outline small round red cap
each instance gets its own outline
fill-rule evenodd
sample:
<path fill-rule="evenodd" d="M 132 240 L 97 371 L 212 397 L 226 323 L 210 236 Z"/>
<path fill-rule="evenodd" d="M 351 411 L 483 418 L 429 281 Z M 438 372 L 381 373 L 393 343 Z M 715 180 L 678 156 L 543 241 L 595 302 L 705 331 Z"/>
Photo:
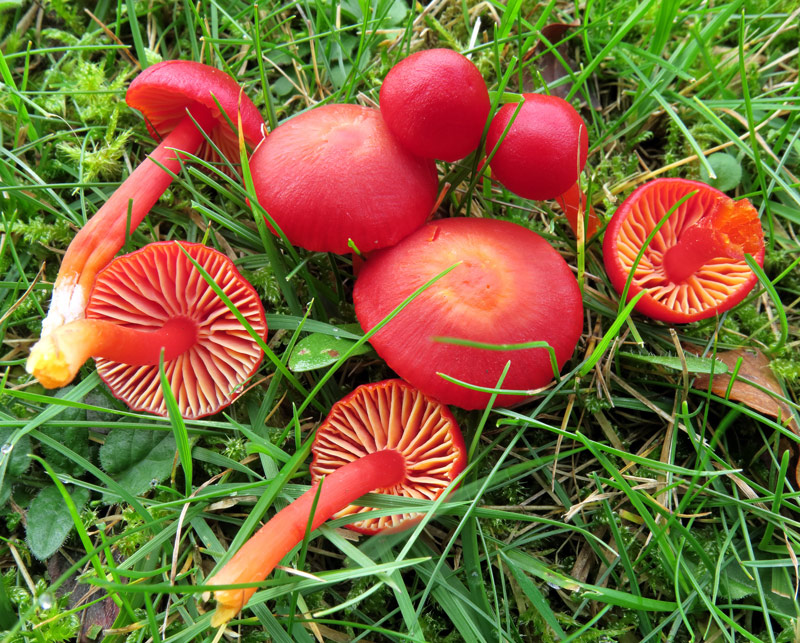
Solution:
<path fill-rule="evenodd" d="M 349 239 L 363 252 L 393 245 L 422 225 L 431 213 L 436 200 L 438 181 L 434 161 L 413 155 L 402 147 L 390 133 L 378 110 L 351 104 L 331 104 L 309 110 L 281 124 L 257 148 L 250 160 L 250 168 L 258 201 L 291 242 L 309 250 L 343 254 L 350 252 Z"/>
<path fill-rule="evenodd" d="M 472 390 L 443 379 L 439 373 L 485 388 L 495 388 L 508 360 L 512 362 L 501 388 L 524 393 L 498 395 L 497 405 L 506 406 L 529 398 L 532 390 L 546 385 L 555 377 L 548 352 L 544 347 L 496 350 L 443 343 L 434 338 L 447 337 L 487 344 L 517 344 L 545 341 L 553 348 L 559 369 L 573 353 L 583 327 L 582 297 L 575 278 L 565 260 L 540 236 L 517 224 L 500 220 L 459 218 L 431 222 L 395 246 L 372 254 L 359 274 L 354 291 L 355 312 L 364 331 L 371 330 L 412 293 L 449 267 L 459 264 L 413 300 L 369 340 L 371 344 L 392 370 L 429 396 L 466 409 L 485 408 L 491 394 Z"/>
<path fill-rule="evenodd" d="M 487 134 L 486 149 L 488 155 L 497 148 L 490 162 L 493 177 L 510 191 L 526 199 L 539 200 L 553 199 L 566 192 L 575 184 L 586 163 L 588 152 L 588 133 L 585 123 L 575 109 L 566 101 L 558 97 L 539 94 L 523 94 L 524 99 L 515 118 L 506 132 L 518 104 L 507 104 L 498 110 L 491 123 Z"/>
<path fill-rule="evenodd" d="M 645 183 L 634 191 L 617 209 L 606 228 L 603 247 L 603 259 L 609 279 L 618 293 L 622 293 L 637 256 L 649 235 L 659 222 L 680 199 L 691 193 L 697 192 L 674 211 L 647 246 L 637 266 L 628 291 L 628 300 L 645 290 L 635 309 L 653 319 L 671 323 L 689 323 L 718 315 L 741 302 L 757 282 L 757 278 L 744 259 L 744 253 L 750 253 L 759 265 L 763 265 L 764 253 L 763 232 L 755 208 L 745 199 L 734 201 L 722 192 L 702 182 L 677 178 L 661 178 Z"/>
<path fill-rule="evenodd" d="M 380 110 L 391 132 L 408 150 L 419 156 L 451 162 L 464 158 L 478 147 L 490 111 L 491 105 L 485 81 L 476 66 L 462 54 L 448 49 L 431 49 L 415 53 L 393 66 L 382 83 L 380 94 Z"/>
<path fill-rule="evenodd" d="M 360 386 L 335 404 L 318 430 L 312 447 L 313 461 L 310 470 L 314 483 L 339 468 L 368 454 L 389 449 L 397 451 L 404 458 L 406 473 L 403 480 L 392 488 L 377 488 L 374 492 L 430 500 L 437 499 L 466 466 L 467 453 L 463 438 L 455 419 L 447 407 L 401 380 L 394 379 Z M 421 514 L 406 513 L 354 521 L 349 528 L 367 535 L 406 529 L 420 521 Z M 356 516 L 371 509 L 351 504 L 333 517 Z"/>
<path fill-rule="evenodd" d="M 254 148 L 264 135 L 264 122 L 258 110 L 234 79 L 221 70 L 195 61 L 171 60 L 158 63 L 147 68 L 132 81 L 126 94 L 126 101 L 129 106 L 143 113 L 149 133 L 158 141 L 171 132 L 193 107 L 201 107 L 208 111 L 215 120 L 214 131 L 207 133 L 228 159 L 236 163 L 239 159 L 238 120 L 241 114 L 242 133 L 246 143 Z M 212 146 L 204 142 L 197 156 L 209 161 L 216 161 L 218 157 Z"/>
<path fill-rule="evenodd" d="M 141 330 L 160 329 L 168 322 L 179 320 L 197 336 L 194 345 L 175 358 L 165 361 L 164 370 L 183 417 L 193 419 L 209 415 L 229 405 L 242 391 L 240 387 L 257 369 L 263 356 L 261 348 L 205 279 L 182 249 L 200 265 L 227 296 L 260 337 L 266 337 L 267 325 L 259 296 L 226 256 L 201 244 L 169 241 L 150 244 L 137 251 L 116 259 L 99 273 L 86 309 L 86 319 L 100 319 Z M 161 386 L 158 364 L 135 366 L 98 358 L 96 362 L 99 373 L 114 395 L 134 410 L 166 415 L 167 411 Z"/>

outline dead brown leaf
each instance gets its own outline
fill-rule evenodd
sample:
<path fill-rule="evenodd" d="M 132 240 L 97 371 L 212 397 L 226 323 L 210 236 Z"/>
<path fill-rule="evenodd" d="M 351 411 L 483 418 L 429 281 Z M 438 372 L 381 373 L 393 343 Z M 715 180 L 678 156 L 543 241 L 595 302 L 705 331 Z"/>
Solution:
<path fill-rule="evenodd" d="M 735 369 L 737 362 L 741 357 L 741 364 L 730 392 L 730 399 L 742 403 L 759 412 L 776 419 L 795 433 L 800 435 L 800 428 L 794 418 L 788 405 L 780 400 L 752 385 L 751 382 L 782 397 L 783 392 L 779 383 L 769 366 L 769 360 L 760 350 L 741 348 L 717 353 L 715 357 L 726 364 L 729 370 L 728 374 L 714 376 L 711 386 L 711 392 L 721 397 L 725 397 L 731 378 L 730 374 Z M 709 374 L 699 374 L 692 385 L 697 389 L 709 390 Z"/>
<path fill-rule="evenodd" d="M 537 66 L 544 81 L 549 85 L 568 74 L 563 64 L 544 41 L 540 41 L 533 49 L 527 52 L 523 58 L 523 62 L 535 55 L 541 54 L 537 62 Z M 554 23 L 544 26 L 541 31 L 543 38 L 554 46 L 563 39 L 564 35 L 570 28 L 579 27 L 580 23 L 576 21 L 572 23 Z M 567 44 L 563 43 L 555 48 L 563 61 L 571 69 L 575 68 L 574 62 L 570 59 Z M 566 83 L 552 88 L 551 94 L 565 99 L 573 83 Z"/>
<path fill-rule="evenodd" d="M 731 375 L 741 357 L 741 365 L 730 391 L 729 399 L 739 402 L 763 414 L 774 418 L 799 436 L 800 430 L 789 407 L 786 403 L 755 387 L 752 383 L 783 397 L 783 392 L 778 381 L 769 366 L 769 359 L 760 350 L 740 348 L 734 350 L 717 353 L 716 358 L 728 366 L 729 374 L 715 375 L 711 384 L 711 392 L 721 397 L 725 397 L 731 380 Z M 790 448 L 795 460 L 795 478 L 800 485 L 800 445 L 782 436 L 779 447 L 781 453 Z M 693 387 L 704 390 L 709 390 L 709 375 L 701 374 L 694 380 Z"/>

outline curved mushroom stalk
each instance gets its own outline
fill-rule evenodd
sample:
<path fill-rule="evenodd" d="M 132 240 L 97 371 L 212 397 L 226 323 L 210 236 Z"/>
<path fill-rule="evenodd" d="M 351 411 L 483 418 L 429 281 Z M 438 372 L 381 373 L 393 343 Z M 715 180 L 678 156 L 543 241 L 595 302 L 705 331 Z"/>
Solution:
<path fill-rule="evenodd" d="M 124 244 L 126 237 L 132 233 L 171 184 L 172 174 L 180 173 L 182 154 L 176 150 L 195 154 L 205 140 L 202 130 L 210 130 L 213 120 L 207 110 L 195 108 L 193 116 L 197 124 L 186 114 L 179 124 L 131 174 L 78 233 L 70 244 L 63 258 L 53 291 L 50 309 L 42 324 L 42 337 L 46 336 L 62 325 L 83 318 L 89 294 L 99 271 L 111 261 Z"/>
<path fill-rule="evenodd" d="M 440 495 L 464 468 L 466 459 L 464 442 L 454 418 L 447 408 L 401 380 L 390 380 L 361 386 L 334 405 L 329 415 L 318 430 L 312 449 L 314 457 L 311 469 L 313 487 L 290 505 L 279 512 L 253 536 L 209 582 L 216 584 L 252 583 L 264 580 L 285 555 L 302 540 L 310 522 L 312 531 L 330 517 L 358 514 L 368 509 L 350 504 L 370 491 L 434 500 Z M 217 607 L 211 625 L 218 626 L 234 617 L 256 591 L 254 587 L 215 591 Z M 373 534 L 386 530 L 396 531 L 410 527 L 422 518 L 418 514 L 403 514 L 357 521 L 349 527 L 362 533 Z M 313 517 L 310 511 L 317 500 Z"/>
<path fill-rule="evenodd" d="M 239 393 L 239 386 L 255 372 L 262 359 L 262 349 L 225 303 L 208 284 L 193 262 L 198 262 L 261 338 L 267 331 L 263 308 L 256 292 L 243 278 L 229 259 L 217 251 L 201 245 L 181 242 L 161 242 L 149 245 L 136 252 L 117 258 L 99 273 L 86 309 L 86 318 L 60 326 L 38 342 L 31 352 L 26 368 L 45 386 L 51 388 L 67 385 L 90 356 L 96 359 L 99 373 L 114 394 L 134 410 L 167 415 L 161 384 L 159 358 L 164 349 L 164 371 L 184 418 L 196 418 L 211 414 L 228 405 Z"/>
<path fill-rule="evenodd" d="M 335 471 L 316 484 L 291 504 L 279 512 L 251 538 L 213 578 L 211 582 L 220 585 L 263 581 L 291 549 L 303 540 L 307 525 L 311 522 L 311 530 L 318 528 L 324 522 L 362 496 L 378 488 L 395 486 L 403 480 L 406 474 L 404 457 L 394 450 L 381 450 L 367 455 Z M 230 620 L 240 611 L 255 592 L 257 587 L 238 589 L 220 590 L 213 593 L 218 604 L 211 624 L 216 627 Z M 313 517 L 310 512 L 317 501 Z"/>
<path fill-rule="evenodd" d="M 226 156 L 238 157 L 238 133 L 231 130 L 231 125 L 240 123 L 245 141 L 254 146 L 262 137 L 263 121 L 253 103 L 243 95 L 237 82 L 222 71 L 193 61 L 166 61 L 145 69 L 131 84 L 126 95 L 127 104 L 143 113 L 149 130 L 160 143 L 144 162 L 140 164 L 80 231 L 67 249 L 55 283 L 50 308 L 42 326 L 43 337 L 59 326 L 84 317 L 87 300 L 97 273 L 108 264 L 122 247 L 125 241 L 171 184 L 173 175 L 179 173 L 182 159 L 191 154 L 212 161 L 220 160 L 217 151 L 205 141 L 207 135 Z"/>
<path fill-rule="evenodd" d="M 65 386 L 73 380 L 81 366 L 90 358 L 101 358 L 134 366 L 157 365 L 163 349 L 165 361 L 173 360 L 191 348 L 197 340 L 197 324 L 189 319 L 176 318 L 167 321 L 161 328 L 154 330 L 142 330 L 123 326 L 108 321 L 93 319 L 81 319 L 61 326 L 39 341 L 32 350 L 25 367 L 45 388 L 56 388 Z"/>

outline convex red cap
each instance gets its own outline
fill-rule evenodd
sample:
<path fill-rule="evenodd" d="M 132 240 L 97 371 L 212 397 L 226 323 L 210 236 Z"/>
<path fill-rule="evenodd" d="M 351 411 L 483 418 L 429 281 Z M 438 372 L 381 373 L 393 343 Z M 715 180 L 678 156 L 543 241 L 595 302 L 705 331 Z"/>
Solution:
<path fill-rule="evenodd" d="M 487 134 L 486 149 L 488 154 L 497 148 L 490 162 L 492 176 L 510 191 L 526 199 L 539 200 L 553 199 L 568 191 L 576 182 L 586 163 L 588 152 L 588 133 L 585 123 L 575 109 L 566 101 L 558 97 L 539 94 L 523 94 L 524 100 L 514 118 L 518 103 L 507 104 L 498 110 L 491 123 Z M 513 116 L 513 121 L 506 132 Z"/>
<path fill-rule="evenodd" d="M 711 317 L 732 308 L 746 296 L 757 282 L 757 278 L 743 258 L 746 252 L 763 266 L 764 252 L 763 231 L 756 211 L 746 199 L 734 201 L 718 190 L 704 183 L 678 178 L 662 178 L 645 183 L 634 191 L 615 212 L 606 229 L 603 248 L 603 257 L 608 276 L 618 293 L 622 293 L 637 256 L 657 224 L 682 197 L 697 192 L 673 212 L 646 248 L 636 268 L 628 293 L 628 301 L 644 289 L 645 293 L 635 308 L 651 318 L 669 323 L 687 323 Z"/>
<path fill-rule="evenodd" d="M 211 414 L 230 404 L 242 392 L 240 387 L 257 369 L 263 357 L 261 348 L 223 301 L 215 292 L 182 249 L 201 266 L 262 338 L 266 336 L 267 328 L 263 308 L 257 293 L 226 256 L 211 248 L 198 244 L 173 241 L 153 243 L 135 252 L 118 258 L 99 274 L 86 309 L 86 320 L 104 320 L 128 328 L 145 331 L 171 327 L 183 351 L 171 359 L 165 359 L 164 370 L 183 417 L 196 418 Z M 160 382 L 158 363 L 137 365 L 96 358 L 98 372 L 114 394 L 134 410 L 166 415 L 166 407 Z"/>
<path fill-rule="evenodd" d="M 221 70 L 195 61 L 172 60 L 158 63 L 147 68 L 132 81 L 126 95 L 126 101 L 129 106 L 142 112 L 149 132 L 157 140 L 163 138 L 177 126 L 186 114 L 186 110 L 206 109 L 215 121 L 213 131 L 208 134 L 227 158 L 233 162 L 239 162 L 239 145 L 237 132 L 239 113 L 241 117 L 243 138 L 248 144 L 255 147 L 263 136 L 263 120 L 258 110 L 233 78 Z M 209 161 L 219 160 L 215 150 L 205 142 L 196 156 Z"/>
<path fill-rule="evenodd" d="M 393 247 L 373 254 L 361 269 L 354 290 L 355 312 L 364 331 L 369 331 L 418 288 L 454 264 L 460 264 L 418 296 L 369 341 L 392 370 L 428 395 L 466 409 L 484 408 L 491 394 L 471 390 L 442 379 L 439 372 L 480 387 L 495 388 L 507 361 L 513 362 L 501 388 L 527 392 L 519 395 L 499 395 L 497 404 L 504 406 L 526 399 L 528 391 L 547 385 L 554 377 L 548 350 L 540 347 L 502 351 L 434 342 L 438 336 L 491 344 L 514 344 L 545 341 L 554 349 L 559 369 L 572 354 L 582 331 L 582 298 L 576 280 L 564 259 L 540 236 L 519 225 L 499 220 L 459 218 L 431 222 Z"/>
<path fill-rule="evenodd" d="M 291 243 L 313 251 L 325 251 L 343 254 L 351 251 L 348 238 L 363 252 L 392 245 L 422 225 L 430 214 L 436 200 L 438 181 L 434 161 L 414 156 L 403 148 L 390 133 L 378 110 L 355 105 L 331 104 L 312 109 L 281 124 L 256 149 L 250 160 L 250 168 L 258 201 L 285 234 Z"/>
<path fill-rule="evenodd" d="M 380 110 L 392 134 L 409 150 L 419 156 L 451 162 L 464 158 L 478 147 L 491 106 L 485 81 L 476 66 L 462 54 L 448 49 L 431 49 L 415 53 L 396 64 L 388 73 L 380 89 Z"/>
<path fill-rule="evenodd" d="M 455 419 L 447 407 L 398 378 L 361 386 L 335 404 L 318 430 L 312 447 L 313 461 L 310 470 L 314 484 L 343 466 L 369 454 L 384 450 L 394 450 L 402 456 L 406 470 L 401 480 L 390 488 L 376 488 L 373 492 L 430 500 L 437 499 L 466 466 L 467 456 L 463 438 Z M 406 513 L 355 521 L 347 527 L 368 535 L 386 531 L 392 532 L 410 528 L 422 518 L 420 514 Z M 371 509 L 351 504 L 333 517 L 356 516 Z"/>

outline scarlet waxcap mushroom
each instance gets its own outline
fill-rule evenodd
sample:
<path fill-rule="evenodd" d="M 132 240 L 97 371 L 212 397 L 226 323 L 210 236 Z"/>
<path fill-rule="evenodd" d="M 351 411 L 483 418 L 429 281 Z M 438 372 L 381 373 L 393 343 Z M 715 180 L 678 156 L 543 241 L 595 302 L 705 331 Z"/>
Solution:
<path fill-rule="evenodd" d="M 408 150 L 419 156 L 452 162 L 463 158 L 478 148 L 491 105 L 485 81 L 476 66 L 462 54 L 448 49 L 429 49 L 412 54 L 392 67 L 383 82 L 380 91 L 380 111 L 391 132 Z"/>
<path fill-rule="evenodd" d="M 126 98 L 129 105 L 144 113 L 149 131 L 161 141 L 146 160 L 140 164 L 78 233 L 66 251 L 54 287 L 51 306 L 42 327 L 42 335 L 46 335 L 60 325 L 83 317 L 87 297 L 98 271 L 108 264 L 124 244 L 127 235 L 131 234 L 172 182 L 172 175 L 180 172 L 183 156 L 178 150 L 212 160 L 216 159 L 205 139 L 205 132 L 230 159 L 238 160 L 238 124 L 240 115 L 242 132 L 245 141 L 254 146 L 261 138 L 263 122 L 255 106 L 242 92 L 236 81 L 222 71 L 197 62 L 177 60 L 159 63 L 146 69 L 130 85 Z M 129 219 L 131 228 L 125 228 Z"/>
<path fill-rule="evenodd" d="M 38 342 L 29 356 L 27 368 L 45 387 L 54 388 L 68 384 L 88 357 L 95 357 L 99 374 L 114 394 L 132 409 L 162 415 L 167 413 L 159 372 L 159 356 L 164 350 L 164 370 L 183 417 L 193 419 L 212 414 L 230 404 L 241 392 L 240 387 L 257 369 L 263 357 L 261 348 L 181 249 L 202 266 L 261 338 L 267 334 L 265 315 L 258 295 L 229 259 L 217 251 L 200 244 L 170 241 L 150 244 L 133 253 L 117 258 L 99 274 L 87 306 L 85 318 L 61 326 Z"/>
<path fill-rule="evenodd" d="M 258 202 L 279 226 L 291 243 L 313 251 L 325 251 L 343 254 L 349 252 L 348 240 L 352 239 L 358 248 L 365 252 L 394 244 L 423 224 L 431 212 L 436 200 L 438 182 L 434 161 L 412 155 L 402 147 L 390 133 L 378 110 L 355 105 L 331 104 L 309 110 L 281 124 L 256 149 L 250 160 L 250 168 Z"/>
<path fill-rule="evenodd" d="M 435 338 L 446 337 L 498 345 L 546 341 L 553 348 L 559 369 L 572 354 L 582 331 L 582 302 L 578 284 L 565 260 L 539 235 L 519 225 L 500 220 L 460 218 L 433 221 L 396 245 L 371 255 L 359 273 L 354 290 L 355 312 L 364 331 L 369 331 L 418 288 L 454 264 L 460 264 L 419 295 L 370 339 L 372 346 L 392 370 L 431 397 L 467 409 L 484 408 L 491 394 L 472 390 L 444 380 L 439 372 L 473 385 L 494 389 L 508 360 L 512 363 L 501 387 L 526 393 L 499 395 L 496 403 L 503 406 L 524 400 L 536 389 L 550 383 L 554 375 L 549 353 L 545 348 L 519 348 L 503 351 L 437 342 Z"/>
<path fill-rule="evenodd" d="M 536 200 L 552 199 L 566 192 L 577 180 L 586 163 L 588 152 L 588 133 L 585 123 L 575 109 L 562 98 L 540 94 L 523 94 L 524 99 L 510 128 L 506 130 L 518 104 L 507 104 L 498 110 L 491 123 L 487 135 L 486 147 L 488 154 L 495 150 L 490 162 L 493 177 L 510 191 L 524 198 Z"/>
<path fill-rule="evenodd" d="M 651 240 L 638 264 L 628 292 L 628 301 L 644 289 L 644 294 L 635 308 L 651 318 L 669 323 L 687 323 L 711 317 L 732 308 L 746 296 L 757 282 L 757 278 L 743 258 L 746 253 L 751 254 L 759 265 L 763 265 L 764 253 L 763 231 L 756 211 L 747 199 L 734 201 L 718 190 L 704 183 L 678 178 L 660 178 L 646 183 L 635 190 L 616 211 L 606 229 L 603 248 L 603 258 L 608 275 L 617 293 L 622 293 L 637 256 L 649 235 L 664 216 L 683 196 L 698 191 L 675 210 Z"/>
<path fill-rule="evenodd" d="M 330 517 L 354 515 L 368 510 L 363 507 L 348 505 L 370 491 L 429 500 L 437 499 L 466 466 L 466 450 L 462 436 L 454 418 L 447 408 L 401 380 L 396 379 L 361 386 L 335 404 L 318 431 L 313 444 L 312 488 L 290 505 L 279 512 L 251 538 L 209 582 L 220 585 L 257 582 L 265 579 L 286 554 L 303 539 L 308 523 L 314 530 Z M 257 588 L 216 590 L 217 609 L 211 620 L 214 627 L 235 617 Z M 397 531 L 414 525 L 423 517 L 417 513 L 379 518 L 366 518 L 348 526 L 362 533 L 375 534 L 385 530 Z"/>

